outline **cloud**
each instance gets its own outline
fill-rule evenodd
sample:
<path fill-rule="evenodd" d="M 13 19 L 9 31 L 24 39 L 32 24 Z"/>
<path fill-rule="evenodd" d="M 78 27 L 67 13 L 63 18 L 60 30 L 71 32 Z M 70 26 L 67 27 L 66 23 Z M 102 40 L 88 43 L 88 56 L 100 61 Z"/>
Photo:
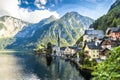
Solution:
<path fill-rule="evenodd" d="M 43 6 L 44 5 L 48 2 L 45 0 L 35 0 L 35 3 L 39 4 L 40 2 Z"/>
<path fill-rule="evenodd" d="M 15 17 L 23 20 L 28 22 L 35 23 L 36 23 L 45 18 L 47 18 L 51 16 L 52 15 L 53 15 L 57 18 L 59 18 L 59 14 L 57 12 L 48 10 L 36 10 L 32 12 L 28 12 L 30 11 L 27 9 L 21 8 L 18 6 L 19 4 L 18 0 L 0 0 L 0 16 L 7 15 Z M 44 0 L 40 0 L 38 1 L 42 1 Z M 41 2 L 44 3 L 45 5 L 45 2 Z"/>
<path fill-rule="evenodd" d="M 59 14 L 56 13 L 58 12 L 53 11 L 55 12 L 51 12 L 48 10 L 36 10 L 33 12 L 28 12 L 28 10 L 26 9 L 21 9 L 19 13 L 21 15 L 21 19 L 24 19 L 22 20 L 34 23 L 38 22 L 43 19 L 46 18 L 51 17 L 49 16 L 53 15 L 57 18 L 59 18 Z M 23 14 L 23 12 L 24 12 L 24 13 Z"/>

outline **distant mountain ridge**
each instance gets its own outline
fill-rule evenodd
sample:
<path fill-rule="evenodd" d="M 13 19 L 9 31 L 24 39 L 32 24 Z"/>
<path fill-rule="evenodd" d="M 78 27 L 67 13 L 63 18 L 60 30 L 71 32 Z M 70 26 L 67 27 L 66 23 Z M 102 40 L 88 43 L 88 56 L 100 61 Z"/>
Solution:
<path fill-rule="evenodd" d="M 95 21 L 91 26 L 92 27 L 96 29 L 101 29 L 105 31 L 108 27 L 115 27 L 120 26 L 120 0 L 116 0 L 116 1 L 111 7 L 106 15 L 104 15 Z"/>
<path fill-rule="evenodd" d="M 36 24 L 31 24 L 30 26 L 26 27 L 23 28 L 19 33 L 15 35 L 16 41 L 12 44 L 7 47 L 8 48 L 21 48 L 25 49 L 24 48 L 28 49 L 31 48 L 31 49 L 35 48 L 38 44 L 42 44 L 46 45 L 49 42 L 53 42 L 51 43 L 56 44 L 58 31 L 60 30 L 61 32 L 61 45 L 64 46 L 73 45 L 76 41 L 84 32 L 84 30 L 88 28 L 89 26 L 94 20 L 88 17 L 83 16 L 79 14 L 76 12 L 71 12 L 67 13 L 62 17 L 59 19 L 57 19 L 53 16 L 52 16 L 49 18 L 43 20 Z"/>

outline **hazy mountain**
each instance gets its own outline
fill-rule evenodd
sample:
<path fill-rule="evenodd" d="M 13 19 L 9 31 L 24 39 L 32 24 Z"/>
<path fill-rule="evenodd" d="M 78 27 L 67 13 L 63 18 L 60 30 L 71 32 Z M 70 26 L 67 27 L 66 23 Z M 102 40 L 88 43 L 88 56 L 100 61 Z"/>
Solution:
<path fill-rule="evenodd" d="M 62 32 L 61 33 L 61 45 L 64 46 L 73 45 L 80 36 L 84 33 L 84 29 L 88 28 L 89 26 L 93 21 L 92 19 L 81 15 L 76 12 L 70 12 L 68 13 L 67 13 L 62 17 L 59 19 L 57 19 L 53 16 L 52 16 L 49 18 L 43 20 L 36 24 L 33 24 L 29 26 L 22 29 L 22 31 L 21 31 L 15 36 L 16 40 L 13 44 L 10 45 L 6 48 L 33 48 L 37 45 L 40 44 L 47 44 L 49 42 L 53 42 L 51 43 L 56 44 L 58 31 Z"/>
<path fill-rule="evenodd" d="M 21 21 L 22 20 L 9 16 L 2 16 L 4 17 L 0 17 L 0 49 L 2 49 L 8 45 L 9 44 L 13 43 L 15 40 L 13 37 L 20 31 L 24 28 L 22 27 L 28 26 L 29 23 Z"/>
<path fill-rule="evenodd" d="M 120 26 L 120 0 L 116 0 L 116 1 L 111 7 L 106 15 L 104 15 L 95 21 L 91 26 L 92 27 L 94 27 L 96 29 L 101 29 L 105 31 L 108 27 L 115 27 Z"/>
<path fill-rule="evenodd" d="M 22 29 L 25 25 L 26 27 L 28 23 L 24 22 L 19 19 L 9 16 L 2 16 L 4 17 L 0 17 L 0 38 L 7 38 L 5 37 L 9 38 L 7 37 L 14 37 L 21 29 L 22 31 Z"/>

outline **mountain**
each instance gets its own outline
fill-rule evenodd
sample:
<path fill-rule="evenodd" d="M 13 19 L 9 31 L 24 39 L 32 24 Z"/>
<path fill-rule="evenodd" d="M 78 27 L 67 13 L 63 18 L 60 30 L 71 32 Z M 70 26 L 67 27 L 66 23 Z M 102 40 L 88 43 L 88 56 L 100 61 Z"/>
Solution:
<path fill-rule="evenodd" d="M 21 30 L 22 30 L 22 29 L 25 25 L 26 27 L 28 23 L 26 22 L 24 22 L 19 19 L 9 16 L 2 16 L 4 17 L 0 17 L 0 38 L 4 38 L 13 37 Z"/>
<path fill-rule="evenodd" d="M 92 27 L 96 29 L 101 29 L 105 31 L 108 27 L 115 27 L 120 26 L 120 0 L 116 0 L 116 1 L 111 7 L 106 15 L 104 15 L 95 21 L 91 26 Z"/>
<path fill-rule="evenodd" d="M 13 43 L 15 40 L 13 37 L 20 31 L 21 31 L 23 27 L 28 25 L 29 23 L 21 21 L 22 20 L 9 16 L 2 16 L 4 17 L 0 17 L 0 49 L 3 49 L 5 47 L 9 44 Z"/>
<path fill-rule="evenodd" d="M 111 10 L 117 7 L 120 7 L 120 0 L 116 0 L 116 2 L 111 6 L 110 10 Z"/>
<path fill-rule="evenodd" d="M 42 44 L 46 45 L 49 42 L 53 42 L 51 43 L 56 44 L 58 32 L 59 30 L 61 33 L 61 46 L 64 46 L 73 45 L 76 41 L 84 32 L 84 30 L 88 28 L 89 26 L 94 20 L 88 17 L 83 16 L 79 14 L 76 12 L 68 12 L 70 13 L 66 13 L 64 16 L 59 19 L 57 19 L 53 16 L 52 16 L 49 18 L 43 20 L 36 24 L 31 24 L 30 26 L 26 27 L 25 27 L 15 36 L 16 40 L 13 44 L 10 45 L 6 48 L 21 48 L 25 49 L 25 48 L 27 49 L 32 48 L 32 49 L 36 47 L 38 44 Z"/>

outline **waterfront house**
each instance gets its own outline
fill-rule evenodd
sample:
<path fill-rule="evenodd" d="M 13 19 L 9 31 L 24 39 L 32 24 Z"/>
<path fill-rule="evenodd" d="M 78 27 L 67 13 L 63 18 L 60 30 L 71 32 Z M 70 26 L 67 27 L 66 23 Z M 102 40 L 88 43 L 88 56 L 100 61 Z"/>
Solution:
<path fill-rule="evenodd" d="M 60 49 L 60 53 L 62 54 L 66 53 L 65 52 L 66 47 L 61 47 Z"/>
<path fill-rule="evenodd" d="M 81 49 L 76 46 L 69 46 L 67 47 L 61 47 L 61 53 L 67 55 L 72 55 L 76 53 L 81 50 Z"/>
<path fill-rule="evenodd" d="M 86 56 L 90 59 L 88 60 L 91 60 L 99 58 L 99 53 L 102 48 L 101 47 L 99 43 L 94 41 L 92 42 L 86 42 L 83 48 L 85 56 Z"/>

